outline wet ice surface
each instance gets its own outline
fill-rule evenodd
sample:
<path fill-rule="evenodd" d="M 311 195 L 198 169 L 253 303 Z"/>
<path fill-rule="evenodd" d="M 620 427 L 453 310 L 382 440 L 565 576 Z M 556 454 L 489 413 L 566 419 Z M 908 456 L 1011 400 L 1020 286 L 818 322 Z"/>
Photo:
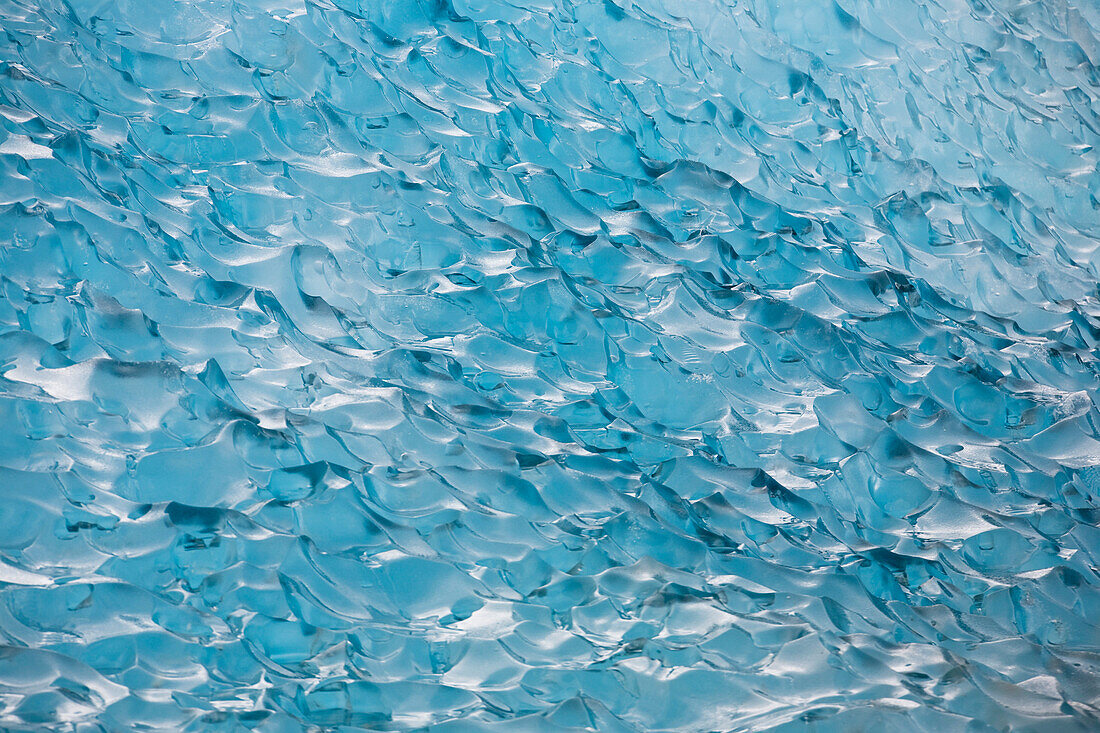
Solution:
<path fill-rule="evenodd" d="M 0 725 L 7 730 L 561 730 L 1074 731 L 1100 727 L 1100 413 L 1097 408 L 1100 238 L 1100 6 L 1088 0 L 1042 2 L 549 0 L 231 2 L 0 0 Z"/>

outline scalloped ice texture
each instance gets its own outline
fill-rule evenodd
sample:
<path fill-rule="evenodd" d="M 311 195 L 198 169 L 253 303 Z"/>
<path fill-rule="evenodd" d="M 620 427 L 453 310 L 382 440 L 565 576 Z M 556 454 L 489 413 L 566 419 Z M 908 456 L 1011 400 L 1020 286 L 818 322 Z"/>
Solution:
<path fill-rule="evenodd" d="M 1083 731 L 1100 729 L 1100 413 L 1097 408 L 1100 238 L 1100 6 L 1093 0 L 294 0 L 0 0 L 0 725 L 4 730 L 161 731 Z"/>

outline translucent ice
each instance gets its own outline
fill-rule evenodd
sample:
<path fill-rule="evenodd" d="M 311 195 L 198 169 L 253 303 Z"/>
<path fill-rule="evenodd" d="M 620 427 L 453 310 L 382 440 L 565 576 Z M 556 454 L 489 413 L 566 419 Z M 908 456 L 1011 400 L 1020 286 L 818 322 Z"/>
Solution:
<path fill-rule="evenodd" d="M 0 728 L 7 730 L 871 731 L 1092 731 L 1100 724 L 1100 6 L 1090 0 L 0 0 Z"/>

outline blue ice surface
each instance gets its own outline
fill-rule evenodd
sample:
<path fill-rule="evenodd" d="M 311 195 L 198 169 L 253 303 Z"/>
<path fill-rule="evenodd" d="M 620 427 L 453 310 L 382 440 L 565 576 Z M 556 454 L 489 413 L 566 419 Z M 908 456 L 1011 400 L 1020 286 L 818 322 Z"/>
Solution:
<path fill-rule="evenodd" d="M 1100 300 L 1100 2 L 1077 0 L 0 0 L 0 728 L 6 731 L 612 731 L 1100 731 Z"/>

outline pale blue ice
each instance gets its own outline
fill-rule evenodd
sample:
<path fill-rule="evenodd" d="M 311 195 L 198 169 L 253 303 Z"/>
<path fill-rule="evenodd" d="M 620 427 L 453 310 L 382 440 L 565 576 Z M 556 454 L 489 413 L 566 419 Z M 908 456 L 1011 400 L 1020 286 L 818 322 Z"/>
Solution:
<path fill-rule="evenodd" d="M 1100 730 L 1100 2 L 1074 0 L 0 0 L 0 729 L 7 731 L 589 731 L 1063 732 Z"/>

